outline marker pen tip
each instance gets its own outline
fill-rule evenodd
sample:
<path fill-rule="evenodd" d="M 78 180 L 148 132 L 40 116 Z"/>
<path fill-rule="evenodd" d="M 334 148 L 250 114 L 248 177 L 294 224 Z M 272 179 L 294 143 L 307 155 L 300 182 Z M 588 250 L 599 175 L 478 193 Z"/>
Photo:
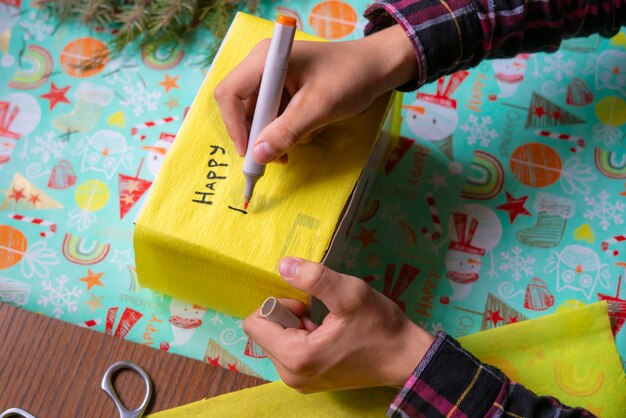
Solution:
<path fill-rule="evenodd" d="M 244 210 L 247 210 L 249 203 L 248 201 L 245 201 L 243 206 Z"/>

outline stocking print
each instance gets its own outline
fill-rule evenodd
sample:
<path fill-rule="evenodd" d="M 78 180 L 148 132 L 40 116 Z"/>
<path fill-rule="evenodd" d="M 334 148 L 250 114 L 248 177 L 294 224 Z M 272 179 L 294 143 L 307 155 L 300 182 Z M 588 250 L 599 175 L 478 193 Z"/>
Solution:
<path fill-rule="evenodd" d="M 90 131 L 95 126 L 99 119 L 103 109 L 105 107 L 111 103 L 113 96 L 112 90 L 104 86 L 100 86 L 86 82 L 80 83 L 74 96 L 77 101 L 75 108 L 69 113 L 65 115 L 57 117 L 52 121 L 53 126 L 58 130 L 64 133 L 78 133 Z"/>

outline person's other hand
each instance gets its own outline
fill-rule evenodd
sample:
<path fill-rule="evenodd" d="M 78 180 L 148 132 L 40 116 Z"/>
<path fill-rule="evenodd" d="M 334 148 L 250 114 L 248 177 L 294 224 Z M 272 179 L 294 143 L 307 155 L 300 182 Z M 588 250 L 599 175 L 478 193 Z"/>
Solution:
<path fill-rule="evenodd" d="M 262 131 L 256 140 L 253 154 L 256 161 L 263 164 L 276 160 L 285 161 L 287 151 L 300 142 L 305 142 L 326 125 L 355 115 L 366 109 L 377 97 L 410 80 L 417 71 L 414 51 L 411 43 L 401 27 L 396 25 L 360 40 L 341 42 L 294 42 L 287 71 L 282 114 Z M 213 91 L 226 127 L 239 155 L 245 155 L 250 127 L 270 41 L 264 39 Z"/>
<path fill-rule="evenodd" d="M 319 264 L 295 258 L 282 259 L 279 269 L 282 276 L 289 284 L 318 298 L 326 305 L 330 312 L 319 327 L 304 315 L 305 305 L 299 301 L 283 298 L 280 302 L 302 319 L 303 329 L 285 328 L 261 317 L 258 309 L 246 319 L 243 326 L 245 333 L 266 351 L 284 382 L 302 393 L 330 390 L 377 386 L 401 387 L 425 354 L 434 340 L 434 337 L 410 321 L 395 303 L 370 287 L 360 279 L 335 272 Z"/>

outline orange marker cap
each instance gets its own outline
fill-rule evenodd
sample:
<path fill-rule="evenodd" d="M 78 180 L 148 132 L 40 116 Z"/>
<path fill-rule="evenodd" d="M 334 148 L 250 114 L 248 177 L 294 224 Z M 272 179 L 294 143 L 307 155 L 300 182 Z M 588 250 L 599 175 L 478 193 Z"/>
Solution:
<path fill-rule="evenodd" d="M 288 26 L 295 27 L 297 26 L 297 20 L 293 17 L 288 16 L 284 15 L 279 15 L 276 20 L 276 24 L 277 23 Z"/>

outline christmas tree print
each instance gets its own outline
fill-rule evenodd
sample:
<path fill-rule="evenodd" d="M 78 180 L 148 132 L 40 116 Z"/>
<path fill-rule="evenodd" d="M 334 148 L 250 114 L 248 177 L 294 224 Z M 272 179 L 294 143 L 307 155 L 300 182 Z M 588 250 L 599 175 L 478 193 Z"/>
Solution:
<path fill-rule="evenodd" d="M 50 209 L 63 208 L 62 204 L 45 193 L 20 174 L 16 172 L 8 189 L 4 191 L 5 197 L 0 207 L 0 210 L 27 210 Z"/>
<path fill-rule="evenodd" d="M 488 293 L 487 301 L 486 301 L 481 329 L 482 330 L 493 328 L 502 325 L 522 321 L 528 319 L 523 315 L 490 293 Z"/>
<path fill-rule="evenodd" d="M 246 365 L 222 346 L 212 339 L 209 339 L 204 355 L 205 362 L 215 366 L 220 366 L 229 370 L 235 371 L 256 377 L 262 378 L 261 376 L 248 366 Z"/>
<path fill-rule="evenodd" d="M 488 293 L 486 304 L 483 312 L 476 311 L 460 307 L 455 307 L 455 309 L 477 315 L 482 317 L 482 321 L 480 329 L 481 331 L 512 323 L 519 322 L 527 319 L 527 317 L 515 310 L 492 294 Z"/>
<path fill-rule="evenodd" d="M 119 185 L 120 220 L 132 209 L 132 208 L 151 185 L 152 182 L 138 177 L 144 160 L 142 159 L 136 174 L 135 176 L 131 176 L 119 173 L 119 179 L 118 181 Z"/>
<path fill-rule="evenodd" d="M 559 126 L 579 124 L 585 123 L 585 121 L 576 116 L 535 92 L 533 91 L 529 108 L 511 104 L 502 103 L 507 106 L 528 111 L 525 128 L 545 128 Z"/>

